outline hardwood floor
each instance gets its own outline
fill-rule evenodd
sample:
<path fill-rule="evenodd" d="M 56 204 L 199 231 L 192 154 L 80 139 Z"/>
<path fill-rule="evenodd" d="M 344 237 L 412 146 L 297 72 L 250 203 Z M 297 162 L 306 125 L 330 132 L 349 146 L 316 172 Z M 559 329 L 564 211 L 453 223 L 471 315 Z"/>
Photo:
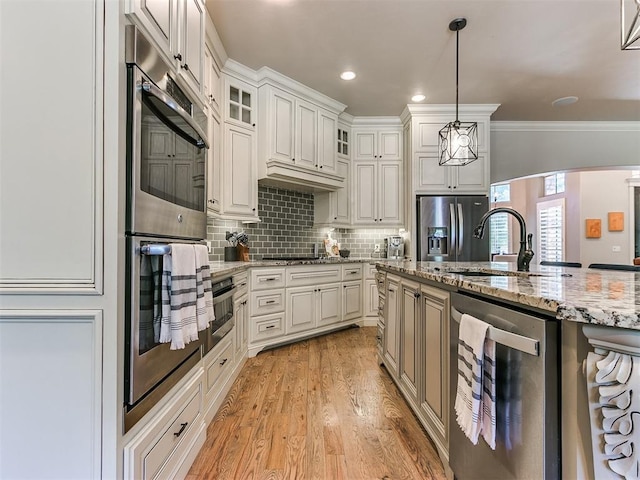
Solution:
<path fill-rule="evenodd" d="M 384 369 L 377 364 L 376 327 L 365 327 L 345 330 L 264 352 L 248 360 L 216 416 L 208 428 L 206 441 L 187 476 L 188 480 L 217 479 L 445 479 L 445 473 L 435 448 Z"/>

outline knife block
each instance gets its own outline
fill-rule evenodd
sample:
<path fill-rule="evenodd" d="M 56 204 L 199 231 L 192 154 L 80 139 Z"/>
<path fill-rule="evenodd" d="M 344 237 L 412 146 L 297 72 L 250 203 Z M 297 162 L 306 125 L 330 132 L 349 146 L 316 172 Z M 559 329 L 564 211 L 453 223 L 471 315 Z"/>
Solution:
<path fill-rule="evenodd" d="M 250 260 L 249 257 L 249 248 L 248 246 L 244 246 L 239 244 L 238 246 L 237 244 L 237 260 L 240 261 L 248 262 Z"/>

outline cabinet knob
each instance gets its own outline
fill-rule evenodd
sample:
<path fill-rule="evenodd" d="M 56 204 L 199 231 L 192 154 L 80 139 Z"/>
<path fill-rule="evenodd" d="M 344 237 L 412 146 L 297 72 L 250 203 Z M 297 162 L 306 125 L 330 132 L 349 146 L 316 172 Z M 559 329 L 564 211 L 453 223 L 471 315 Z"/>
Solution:
<path fill-rule="evenodd" d="M 183 64 L 185 65 L 181 65 L 181 66 L 184 70 L 189 71 L 189 67 L 188 64 Z"/>
<path fill-rule="evenodd" d="M 454 189 L 458 188 L 456 187 L 458 186 L 453 186 Z"/>
<path fill-rule="evenodd" d="M 257 125 L 254 123 L 251 125 L 254 127 Z"/>
<path fill-rule="evenodd" d="M 323 167 L 321 164 L 320 166 L 321 170 Z"/>
<path fill-rule="evenodd" d="M 209 199 L 208 202 L 212 204 L 216 203 L 215 202 L 215 200 L 211 199 Z"/>
<path fill-rule="evenodd" d="M 334 217 L 334 220 L 337 220 L 337 217 Z"/>
<path fill-rule="evenodd" d="M 174 55 L 174 59 L 176 59 L 180 61 L 182 60 L 182 56 L 179 52 L 178 54 Z"/>
<path fill-rule="evenodd" d="M 374 222 L 377 222 L 377 219 L 374 219 Z"/>
<path fill-rule="evenodd" d="M 414 298 L 416 298 L 416 299 L 420 297 L 420 293 L 419 292 L 415 292 L 414 294 Z"/>
<path fill-rule="evenodd" d="M 255 212 L 256 210 L 256 208 L 254 208 L 251 210 Z"/>
<path fill-rule="evenodd" d="M 295 162 L 295 158 L 292 158 L 292 161 Z"/>

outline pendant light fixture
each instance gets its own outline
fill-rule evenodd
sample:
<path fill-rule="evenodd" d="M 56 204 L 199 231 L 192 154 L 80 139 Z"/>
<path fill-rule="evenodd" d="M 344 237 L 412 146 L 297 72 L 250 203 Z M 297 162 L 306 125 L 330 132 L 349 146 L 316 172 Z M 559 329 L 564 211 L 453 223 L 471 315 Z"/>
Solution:
<path fill-rule="evenodd" d="M 456 120 L 447 124 L 439 133 L 439 165 L 456 166 L 463 166 L 477 159 L 478 126 L 476 122 L 460 122 L 458 116 L 458 75 L 459 31 L 465 27 L 467 22 L 465 18 L 457 18 L 450 22 L 449 29 L 456 32 Z"/>
<path fill-rule="evenodd" d="M 640 0 L 621 0 L 621 50 L 635 50 L 640 49 Z"/>

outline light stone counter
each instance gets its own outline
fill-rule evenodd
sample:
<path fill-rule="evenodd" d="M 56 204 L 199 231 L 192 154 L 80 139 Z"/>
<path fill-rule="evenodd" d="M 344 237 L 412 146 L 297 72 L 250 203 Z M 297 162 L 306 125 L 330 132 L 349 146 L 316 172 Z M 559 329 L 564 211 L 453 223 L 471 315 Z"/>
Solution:
<path fill-rule="evenodd" d="M 333 264 L 366 263 L 375 263 L 382 260 L 379 258 L 351 258 L 331 257 L 329 258 L 294 260 L 254 260 L 247 262 L 236 261 L 234 262 L 228 262 L 218 261 L 209 263 L 212 277 L 218 277 L 224 275 L 230 275 L 249 268 L 256 267 L 290 266 L 297 265 Z"/>
<path fill-rule="evenodd" d="M 550 312 L 560 320 L 565 320 L 640 330 L 640 273 L 632 272 L 563 267 L 532 266 L 530 272 L 517 272 L 514 263 L 494 262 L 388 262 L 383 261 L 376 263 L 387 271 L 396 272 L 438 282 L 467 291 Z M 450 271 L 468 271 L 494 272 L 495 276 L 470 276 L 453 273 Z"/>

